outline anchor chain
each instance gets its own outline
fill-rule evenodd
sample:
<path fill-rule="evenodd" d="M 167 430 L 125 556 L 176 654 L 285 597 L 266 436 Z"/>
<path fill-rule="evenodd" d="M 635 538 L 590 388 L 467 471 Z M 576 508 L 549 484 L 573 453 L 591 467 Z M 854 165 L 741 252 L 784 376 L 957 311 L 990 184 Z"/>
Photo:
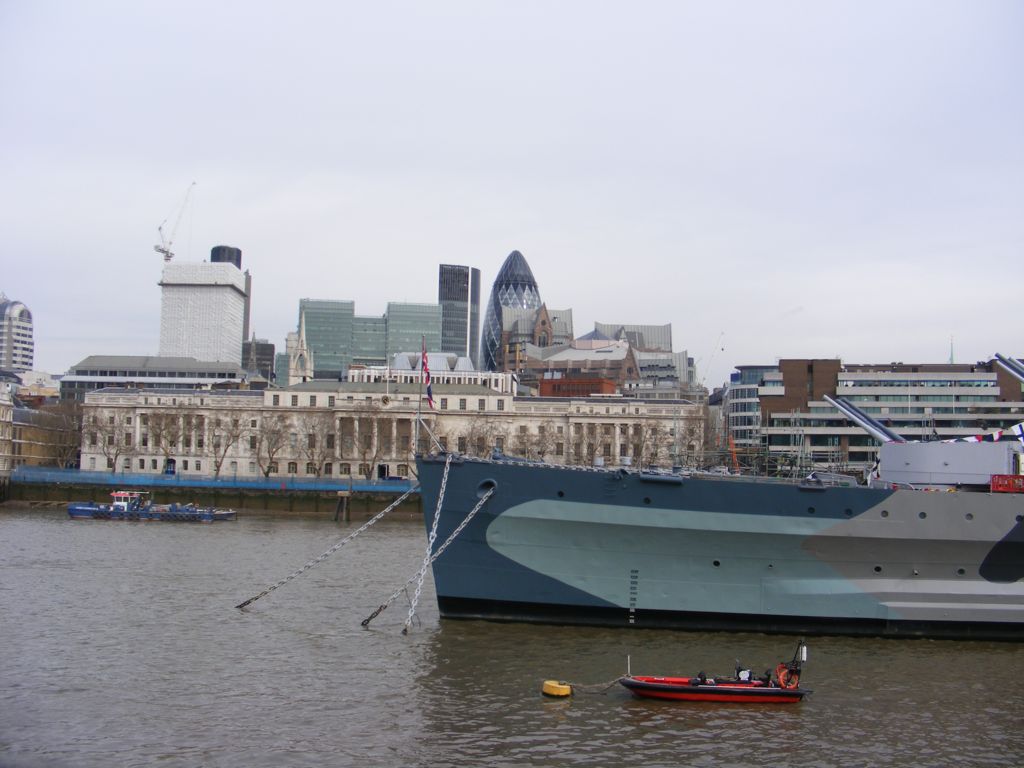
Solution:
<path fill-rule="evenodd" d="M 377 522 L 413 493 L 419 490 L 419 485 L 410 488 L 382 511 L 366 522 L 351 534 L 335 544 L 328 550 L 315 559 L 308 562 L 301 568 L 295 571 L 255 596 L 237 605 L 236 608 L 242 609 L 259 599 L 267 595 L 325 560 L 336 551 Z"/>
<path fill-rule="evenodd" d="M 418 602 L 426 572 L 470 522 L 493 494 L 494 488 L 489 488 L 474 507 L 435 552 L 431 552 L 432 545 L 436 540 L 436 530 L 439 518 L 446 485 L 448 464 L 442 480 L 441 490 L 430 536 L 428 538 L 428 547 L 424 562 L 420 569 L 401 586 L 393 592 L 391 596 L 360 623 L 366 629 L 371 621 L 392 604 L 416 580 L 417 586 L 403 630 L 403 634 L 407 634 L 409 626 L 415 614 L 415 609 Z"/>
<path fill-rule="evenodd" d="M 409 613 L 402 631 L 406 635 L 415 613 L 415 609 L 421 593 L 426 571 L 428 569 L 433 548 L 437 535 L 437 531 L 448 479 L 453 454 L 449 453 L 446 457 L 446 460 L 434 516 L 422 565 L 417 575 L 417 582 L 413 598 L 410 605 Z"/>

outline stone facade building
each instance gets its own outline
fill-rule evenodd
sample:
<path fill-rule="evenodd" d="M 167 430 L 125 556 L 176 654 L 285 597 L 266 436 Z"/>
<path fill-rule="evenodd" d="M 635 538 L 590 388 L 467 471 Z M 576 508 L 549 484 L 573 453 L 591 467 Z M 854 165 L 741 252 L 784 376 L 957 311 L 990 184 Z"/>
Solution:
<path fill-rule="evenodd" d="M 618 397 L 560 398 L 522 398 L 479 384 L 435 384 L 435 408 L 430 410 L 415 383 L 311 381 L 289 389 L 206 391 L 103 389 L 85 395 L 81 469 L 249 478 L 282 476 L 376 478 L 413 476 L 415 450 L 445 449 L 483 457 L 497 451 L 559 464 L 698 465 L 703 443 L 704 409 L 685 402 L 649 401 Z M 417 428 L 417 413 L 422 413 L 426 428 Z"/>

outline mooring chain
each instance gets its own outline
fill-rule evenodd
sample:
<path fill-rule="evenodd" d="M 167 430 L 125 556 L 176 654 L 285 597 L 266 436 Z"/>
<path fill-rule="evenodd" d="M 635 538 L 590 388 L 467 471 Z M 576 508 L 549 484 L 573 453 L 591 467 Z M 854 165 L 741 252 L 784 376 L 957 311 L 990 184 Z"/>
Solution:
<path fill-rule="evenodd" d="M 428 567 L 434 563 L 457 537 L 461 531 L 465 528 L 494 492 L 493 488 L 487 491 L 477 504 L 435 552 L 430 557 Z M 364 628 L 384 610 L 388 607 L 402 594 L 407 592 L 407 588 L 415 581 L 420 580 L 421 570 L 412 576 L 369 616 L 360 623 Z M 403 628 L 403 633 L 408 633 Z"/>
<path fill-rule="evenodd" d="M 449 453 L 446 459 L 436 507 L 422 565 L 417 575 L 417 583 L 413 598 L 410 605 L 410 610 L 403 629 L 403 634 L 406 634 L 415 614 L 415 609 L 421 593 L 426 571 L 429 567 L 430 560 L 437 535 L 437 531 L 448 479 L 453 454 Z"/>
<path fill-rule="evenodd" d="M 419 485 L 410 488 L 385 509 L 366 522 L 351 534 L 335 544 L 328 550 L 315 559 L 308 562 L 301 568 L 295 571 L 255 596 L 237 605 L 236 608 L 242 609 L 275 590 L 322 562 L 343 546 L 377 522 L 402 502 L 411 494 L 419 490 Z"/>
<path fill-rule="evenodd" d="M 428 554 L 421 569 L 393 592 L 391 596 L 360 623 L 365 628 L 384 610 L 392 604 L 414 581 L 418 581 L 418 589 L 413 602 L 402 634 L 407 634 L 408 627 L 415 613 L 415 602 L 418 601 L 419 594 L 426 571 L 443 553 L 480 510 L 494 492 L 493 486 L 484 495 L 436 551 L 429 553 L 432 547 L 428 547 Z M 443 497 L 445 483 L 443 479 L 438 508 L 432 528 L 433 541 L 436 541 L 436 527 L 439 517 L 440 501 Z"/>

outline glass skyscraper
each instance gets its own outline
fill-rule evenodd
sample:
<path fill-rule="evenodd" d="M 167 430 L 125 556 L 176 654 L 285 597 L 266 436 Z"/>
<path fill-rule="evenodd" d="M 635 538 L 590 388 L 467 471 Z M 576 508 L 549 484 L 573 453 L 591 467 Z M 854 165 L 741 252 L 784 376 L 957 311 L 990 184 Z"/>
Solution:
<path fill-rule="evenodd" d="M 301 299 L 299 307 L 300 317 L 300 327 L 304 324 L 306 344 L 312 355 L 316 377 L 337 379 L 346 374 L 352 359 L 354 312 L 354 302 L 347 300 L 325 300 Z"/>
<path fill-rule="evenodd" d="M 480 270 L 466 266 L 441 264 L 439 268 L 438 301 L 441 307 L 441 351 L 471 358 L 474 368 L 479 369 L 480 295 Z"/>
<path fill-rule="evenodd" d="M 493 285 L 484 320 L 482 347 L 483 367 L 487 370 L 496 370 L 503 326 L 502 317 L 502 308 L 538 309 L 542 305 L 537 284 L 530 268 L 522 254 L 517 250 L 510 253 L 503 264 Z"/>

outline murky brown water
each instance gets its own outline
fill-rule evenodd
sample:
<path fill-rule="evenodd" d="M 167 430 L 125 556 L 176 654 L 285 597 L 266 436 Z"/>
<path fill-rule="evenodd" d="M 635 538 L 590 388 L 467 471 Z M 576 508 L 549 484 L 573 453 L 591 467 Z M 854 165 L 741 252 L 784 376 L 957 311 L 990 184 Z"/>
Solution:
<path fill-rule="evenodd" d="M 793 653 L 795 638 L 745 634 L 697 634 L 439 621 L 428 576 L 413 631 L 401 634 L 409 603 L 403 597 L 364 631 L 359 622 L 419 568 L 425 539 L 422 525 L 383 521 L 312 570 L 241 612 L 232 607 L 320 554 L 360 524 L 244 516 L 235 523 L 208 525 L 68 521 L 62 512 L 4 508 L 0 516 L 0 766 L 465 766 L 576 765 L 603 766 L 1021 766 L 1024 762 L 1024 645 L 828 638 L 812 639 L 804 683 L 816 692 L 801 705 L 764 706 L 680 704 L 635 700 L 619 685 L 599 690 L 625 672 L 659 674 L 730 671 L 736 656 L 758 671 Z M 595 687 L 566 700 L 543 698 L 539 687 L 549 677 Z"/>

